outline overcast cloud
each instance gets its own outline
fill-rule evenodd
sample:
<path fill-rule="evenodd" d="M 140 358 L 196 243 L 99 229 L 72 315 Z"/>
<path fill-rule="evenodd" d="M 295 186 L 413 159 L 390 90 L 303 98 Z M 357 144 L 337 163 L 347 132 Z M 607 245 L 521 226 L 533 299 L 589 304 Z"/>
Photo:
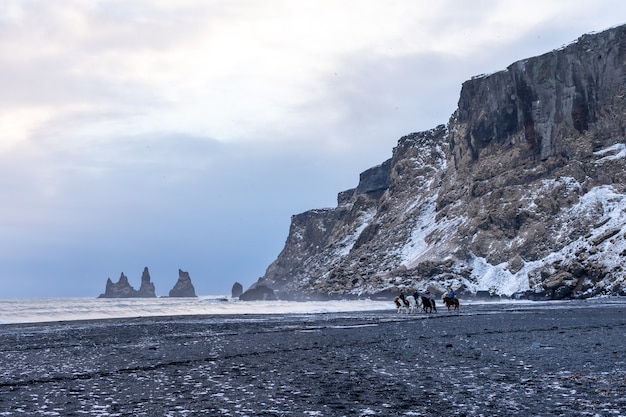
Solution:
<path fill-rule="evenodd" d="M 626 3 L 618 0 L 570 1 L 392 1 L 112 0 L 3 0 L 0 11 L 0 298 L 33 297 L 96 296 L 103 292 L 107 276 L 116 281 L 122 270 L 137 289 L 144 265 L 149 267 L 158 295 L 167 295 L 177 279 L 179 268 L 189 272 L 198 294 L 228 294 L 235 280 L 247 287 L 259 278 L 284 246 L 291 215 L 310 209 L 336 206 L 336 193 L 356 186 L 361 171 L 385 161 L 401 136 L 446 122 L 455 109 L 462 82 L 474 75 L 502 70 L 512 62 L 556 49 L 584 34 L 625 23 Z"/>

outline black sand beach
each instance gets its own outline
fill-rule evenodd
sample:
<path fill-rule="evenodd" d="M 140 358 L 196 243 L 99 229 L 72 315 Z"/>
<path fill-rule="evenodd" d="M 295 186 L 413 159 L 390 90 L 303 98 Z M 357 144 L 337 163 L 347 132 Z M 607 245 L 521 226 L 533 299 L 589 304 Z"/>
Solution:
<path fill-rule="evenodd" d="M 579 302 L 552 304 L 463 306 L 460 313 L 449 313 L 440 307 L 437 314 L 399 315 L 393 309 L 381 312 L 279 316 L 229 316 L 148 318 L 0 326 L 0 416 L 58 415 L 63 416 L 419 416 L 441 415 L 472 416 L 520 415 L 527 416 L 626 416 L 626 310 L 623 303 Z"/>

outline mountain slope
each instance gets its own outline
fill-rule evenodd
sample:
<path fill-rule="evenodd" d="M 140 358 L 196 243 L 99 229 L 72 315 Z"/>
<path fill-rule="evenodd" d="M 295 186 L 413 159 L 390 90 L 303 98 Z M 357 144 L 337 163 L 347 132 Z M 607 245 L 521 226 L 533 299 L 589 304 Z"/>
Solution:
<path fill-rule="evenodd" d="M 336 208 L 312 210 L 293 217 L 285 247 L 257 283 L 273 287 L 282 298 L 318 295 L 371 295 L 405 289 L 429 290 L 440 293 L 450 286 L 462 293 L 485 291 L 500 295 L 526 296 L 536 299 L 587 297 L 600 294 L 626 294 L 623 265 L 626 260 L 626 138 L 626 25 L 595 34 L 585 35 L 564 48 L 510 65 L 506 70 L 473 78 L 463 84 L 458 106 L 447 125 L 402 137 L 387 161 L 362 173 L 357 188 L 340 193 Z"/>

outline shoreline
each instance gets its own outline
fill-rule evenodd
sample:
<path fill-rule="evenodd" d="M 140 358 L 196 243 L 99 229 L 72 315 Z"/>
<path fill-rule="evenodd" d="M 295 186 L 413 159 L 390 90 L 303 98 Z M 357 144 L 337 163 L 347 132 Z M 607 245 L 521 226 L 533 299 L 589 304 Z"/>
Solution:
<path fill-rule="evenodd" d="M 249 302 L 234 300 L 218 302 L 212 295 L 205 298 L 191 299 L 174 299 L 164 303 L 156 299 L 93 299 L 89 298 L 12 300 L 0 299 L 0 326 L 21 324 L 49 323 L 148 317 L 160 317 L 179 316 L 184 317 L 207 316 L 242 316 L 260 314 L 265 315 L 298 314 L 350 313 L 374 311 L 378 312 L 395 311 L 392 299 L 387 301 L 360 300 L 310 301 L 274 301 L 270 302 L 254 301 Z M 541 301 L 519 300 L 492 300 L 460 299 L 462 313 L 475 308 L 487 307 L 499 308 L 503 306 L 530 306 L 537 308 L 564 306 L 580 306 L 614 304 L 623 304 L 626 308 L 626 297 L 603 297 L 581 300 L 557 300 Z M 437 308 L 441 311 L 446 310 L 441 301 L 437 299 Z"/>

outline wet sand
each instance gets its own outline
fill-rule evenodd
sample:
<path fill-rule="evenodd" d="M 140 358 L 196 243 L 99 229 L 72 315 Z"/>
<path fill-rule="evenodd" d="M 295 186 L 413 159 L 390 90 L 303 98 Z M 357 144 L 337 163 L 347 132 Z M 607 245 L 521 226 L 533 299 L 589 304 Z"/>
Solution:
<path fill-rule="evenodd" d="M 398 315 L 394 309 L 381 312 L 303 315 L 139 318 L 133 319 L 0 326 L 0 416 L 62 415 L 67 416 L 428 416 L 432 415 L 485 416 L 505 415 L 544 416 L 626 416 L 626 312 L 625 305 L 577 302 L 554 305 L 512 305 L 462 306 L 460 314 L 442 310 L 435 314 Z"/>

